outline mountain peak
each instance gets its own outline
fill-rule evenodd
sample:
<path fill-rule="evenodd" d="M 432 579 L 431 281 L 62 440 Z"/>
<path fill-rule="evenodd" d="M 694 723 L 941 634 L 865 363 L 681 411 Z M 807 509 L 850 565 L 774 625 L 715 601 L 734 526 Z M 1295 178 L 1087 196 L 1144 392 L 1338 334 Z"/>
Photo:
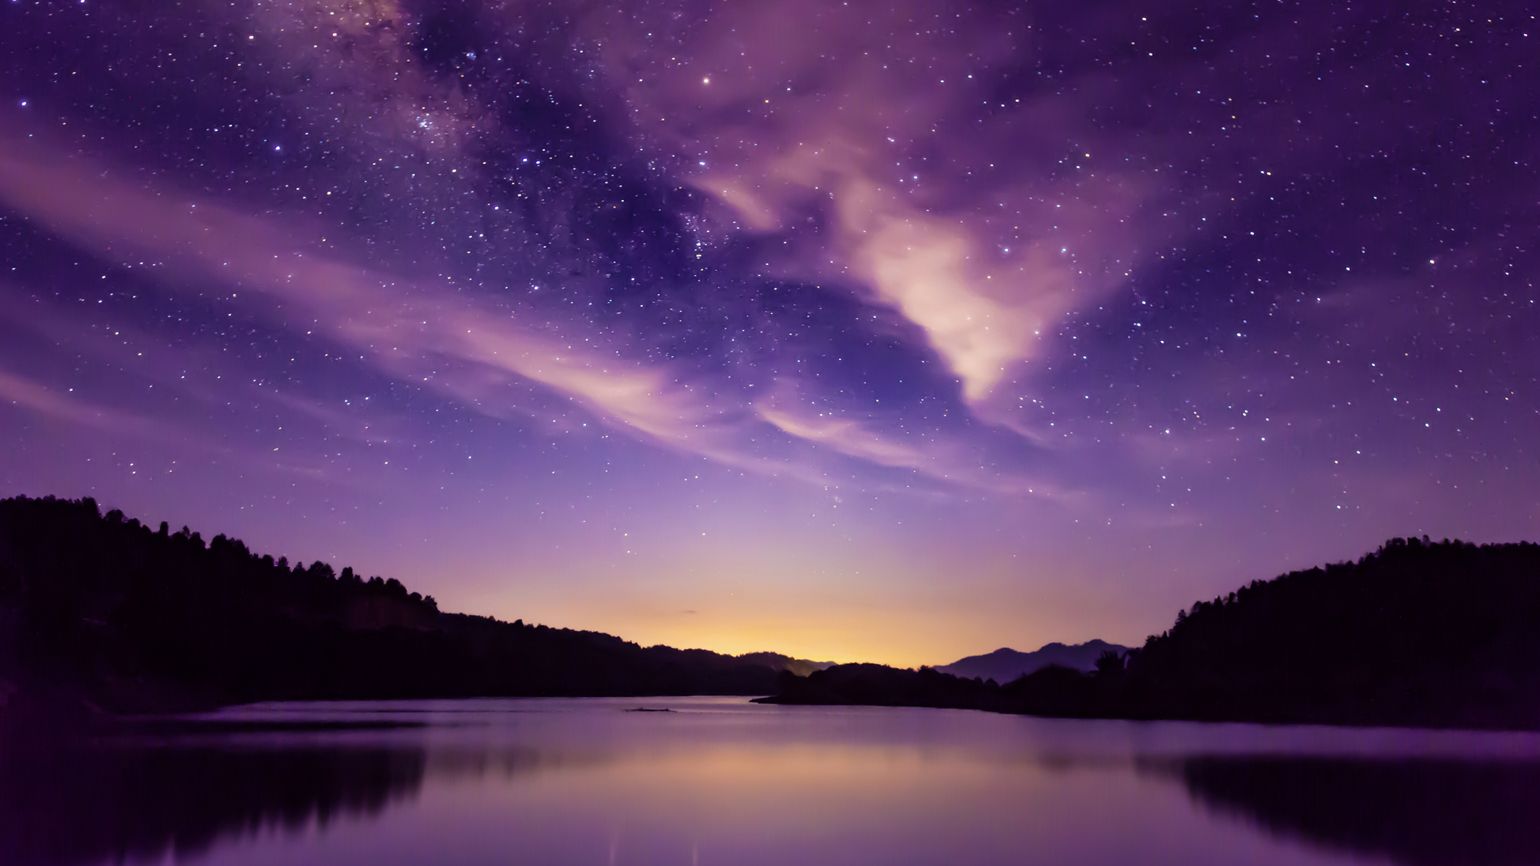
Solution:
<path fill-rule="evenodd" d="M 1050 665 L 1057 665 L 1080 670 L 1089 670 L 1093 668 L 1098 657 L 1108 651 L 1125 652 L 1128 648 L 1095 638 L 1080 644 L 1066 644 L 1058 641 L 1046 643 L 1035 651 L 1025 652 L 1008 647 L 1002 647 L 986 654 L 967 657 L 946 665 L 935 667 L 937 671 L 967 678 L 993 679 L 1003 684 Z"/>

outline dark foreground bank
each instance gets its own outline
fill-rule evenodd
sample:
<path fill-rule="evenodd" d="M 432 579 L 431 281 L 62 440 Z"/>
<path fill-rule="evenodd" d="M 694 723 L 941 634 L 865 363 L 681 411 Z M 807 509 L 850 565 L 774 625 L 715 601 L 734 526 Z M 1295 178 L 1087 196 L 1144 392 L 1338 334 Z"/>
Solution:
<path fill-rule="evenodd" d="M 1256 582 L 1178 613 L 1173 627 L 1126 654 L 1108 653 L 1090 673 L 1052 666 L 1006 684 L 950 676 L 933 670 L 901 670 L 873 665 L 840 665 L 805 677 L 783 676 L 772 702 L 791 704 L 864 704 L 970 708 L 1051 716 L 1522 729 L 1540 729 L 1540 544 L 1479 545 L 1398 538 L 1356 562 L 1329 565 Z"/>
<path fill-rule="evenodd" d="M 218 536 L 207 542 L 194 530 L 145 525 L 114 510 L 103 514 L 95 502 L 17 497 L 0 503 L 0 721 L 25 719 L 48 728 L 73 714 L 151 712 L 278 699 L 381 699 L 478 696 L 588 696 L 670 694 L 769 694 L 781 669 L 810 670 L 819 665 L 764 652 L 741 658 L 700 650 L 640 646 L 610 635 L 441 612 L 434 599 L 409 590 L 395 579 L 369 578 L 321 562 L 301 563 L 254 552 L 239 540 Z"/>

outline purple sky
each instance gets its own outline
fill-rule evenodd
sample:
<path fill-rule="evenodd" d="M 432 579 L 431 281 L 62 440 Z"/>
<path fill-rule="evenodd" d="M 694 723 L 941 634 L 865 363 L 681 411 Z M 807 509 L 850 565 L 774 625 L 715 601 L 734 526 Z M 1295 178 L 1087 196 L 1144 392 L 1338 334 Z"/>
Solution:
<path fill-rule="evenodd" d="M 260 550 L 393 576 L 455 609 L 614 632 L 639 641 L 915 664 L 1052 640 L 1141 640 L 1190 602 L 1290 568 L 1357 555 L 1395 534 L 1494 540 L 1540 537 L 1540 115 L 1540 23 L 1524 4 L 1160 3 L 624 3 L 380 0 L 3 2 L 0 14 L 0 493 L 90 495 L 143 519 L 239 536 Z"/>

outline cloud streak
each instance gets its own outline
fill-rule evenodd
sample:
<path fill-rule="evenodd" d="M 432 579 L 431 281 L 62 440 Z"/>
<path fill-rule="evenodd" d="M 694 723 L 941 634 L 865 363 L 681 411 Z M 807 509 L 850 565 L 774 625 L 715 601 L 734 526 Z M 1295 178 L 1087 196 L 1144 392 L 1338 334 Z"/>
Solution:
<path fill-rule="evenodd" d="M 720 202 L 744 231 L 765 234 L 788 233 L 808 219 L 824 218 L 832 225 L 818 246 L 798 243 L 786 270 L 852 284 L 870 302 L 895 310 L 913 325 L 958 381 L 962 399 L 980 409 L 1029 362 L 1043 357 L 1064 315 L 1102 300 L 1128 277 L 1128 263 L 1098 264 L 1092 251 L 1116 248 L 1127 237 L 1126 220 L 1147 195 L 1139 185 L 1107 173 L 1028 182 L 997 164 L 999 150 L 1036 135 L 1035 125 L 1064 123 L 1063 114 L 1049 105 L 1015 105 L 991 126 L 973 129 L 977 143 L 951 137 L 948 151 L 933 152 L 942 130 L 957 123 L 960 103 L 987 97 L 980 83 L 997 69 L 1021 63 L 1030 50 L 1020 18 L 980 11 L 959 23 L 918 2 L 893 4 L 878 10 L 800 0 L 770 8 L 733 7 L 677 34 L 664 22 L 600 18 L 613 74 L 647 140 L 664 141 L 683 161 L 698 158 L 686 181 Z M 970 46 L 966 55 L 942 54 L 926 65 L 899 65 L 890 60 L 926 45 L 932 27 Z M 652 74 L 661 30 L 679 55 L 667 74 Z"/>
<path fill-rule="evenodd" d="M 935 480 L 966 487 L 1029 492 L 957 466 L 957 455 L 888 443 L 868 432 L 856 446 L 847 429 L 812 428 L 783 412 L 754 409 L 704 376 L 685 368 L 630 360 L 624 345 L 582 345 L 523 322 L 526 316 L 514 309 L 458 297 L 417 280 L 346 261 L 331 252 L 305 248 L 284 219 L 252 216 L 163 187 L 147 189 L 102 164 L 41 158 L 35 147 L 11 141 L 0 147 L 0 200 L 52 231 L 126 262 L 147 257 L 181 275 L 173 284 L 202 287 L 209 281 L 269 300 L 262 310 L 281 324 L 300 322 L 307 330 L 315 326 L 396 379 L 425 387 L 483 414 L 500 418 L 557 414 L 573 409 L 638 439 L 742 469 L 827 485 L 838 476 L 822 452 L 832 452 L 873 466 L 916 470 Z M 84 419 L 80 410 L 18 385 L 13 390 L 35 408 Z M 781 446 L 767 448 L 762 440 L 779 435 Z M 529 394 L 531 382 L 544 397 Z"/>
<path fill-rule="evenodd" d="M 172 438 L 173 431 L 154 420 L 129 412 L 89 402 L 67 393 L 62 393 L 36 380 L 0 369 L 0 401 L 28 410 L 49 418 L 112 433 L 159 439 Z"/>

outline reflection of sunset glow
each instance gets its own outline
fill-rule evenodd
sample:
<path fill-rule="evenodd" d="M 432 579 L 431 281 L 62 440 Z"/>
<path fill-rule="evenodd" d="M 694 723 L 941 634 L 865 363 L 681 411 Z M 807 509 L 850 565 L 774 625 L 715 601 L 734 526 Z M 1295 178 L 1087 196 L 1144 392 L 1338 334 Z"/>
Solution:
<path fill-rule="evenodd" d="M 491 859 L 514 848 L 529 862 L 704 863 L 1021 863 L 1024 851 L 1047 862 L 1106 866 L 1134 862 L 1239 862 L 1293 866 L 1346 863 L 1340 852 L 1287 834 L 1265 833 L 1230 810 L 1204 808 L 1186 768 L 1192 762 L 1243 772 L 1263 755 L 1292 755 L 1305 777 L 1398 761 L 1446 768 L 1461 760 L 1498 766 L 1492 759 L 1533 753 L 1532 735 L 1155 724 L 1133 733 L 1126 723 L 1028 719 L 967 712 L 914 709 L 753 707 L 731 699 L 684 698 L 652 700 L 675 713 L 638 715 L 622 712 L 638 699 L 471 702 L 428 717 L 451 723 L 432 736 L 420 792 L 396 806 L 386 821 L 338 827 L 325 837 L 339 863 L 370 849 L 405 856 L 453 838 L 454 850 Z M 1251 809 L 1277 807 L 1276 790 L 1237 785 L 1222 793 Z M 407 703 L 402 717 L 423 718 L 417 704 Z M 1435 785 L 1437 771 L 1422 781 L 1414 770 L 1405 780 Z M 324 717 L 328 708 L 311 704 L 303 713 Z M 261 718 L 258 705 L 231 713 Z M 1489 801 L 1499 788 L 1473 788 Z M 1382 803 L 1388 816 L 1403 807 Z M 1328 832 L 1321 841 L 1344 844 Z"/>
<path fill-rule="evenodd" d="M 267 731 L 246 736 L 133 740 L 68 766 L 37 793 L 53 806 L 110 801 L 123 822 L 99 828 L 97 815 L 34 809 L 25 828 L 0 820 L 0 840 L 59 857 L 27 860 L 52 866 L 117 859 L 193 858 L 208 866 L 274 863 L 380 864 L 447 863 L 783 864 L 788 863 L 1006 866 L 1023 862 L 1112 866 L 1136 862 L 1333 866 L 1415 860 L 1426 851 L 1507 850 L 1526 863 L 1540 836 L 1512 829 L 1512 815 L 1529 805 L 1540 776 L 1532 734 L 1049 720 L 960 711 L 892 708 L 783 708 L 710 697 L 646 699 L 509 699 L 245 705 L 213 714 L 224 721 L 342 723 L 326 733 Z M 362 711 L 372 720 L 429 725 L 395 730 L 348 728 Z M 26 791 L 11 774 L 0 774 L 0 795 Z M 1365 816 L 1367 830 L 1345 830 L 1342 815 Z M 1425 820 L 1427 832 L 1385 833 Z M 627 713 L 639 702 L 672 713 Z M 1459 803 L 1438 794 L 1460 789 Z"/>

